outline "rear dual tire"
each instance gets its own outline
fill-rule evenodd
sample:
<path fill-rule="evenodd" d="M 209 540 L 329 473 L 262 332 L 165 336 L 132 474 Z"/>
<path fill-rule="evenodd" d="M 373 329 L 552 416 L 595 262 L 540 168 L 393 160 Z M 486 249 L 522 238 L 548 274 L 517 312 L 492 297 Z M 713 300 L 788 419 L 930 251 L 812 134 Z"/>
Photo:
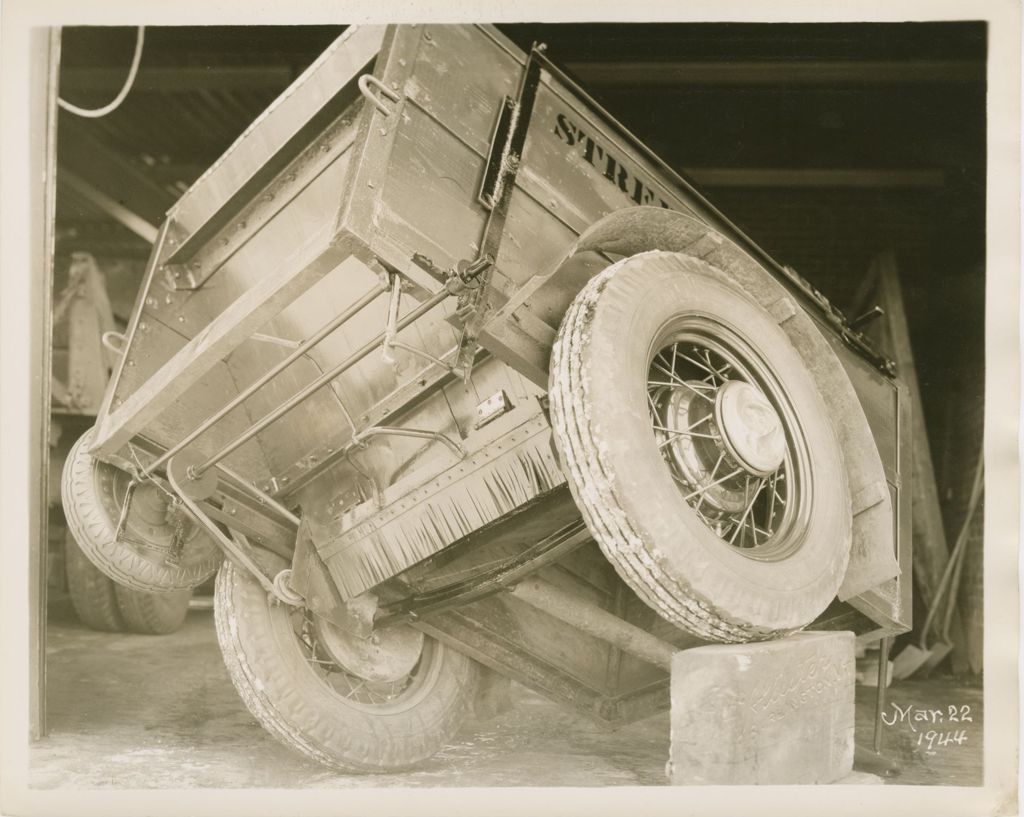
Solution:
<path fill-rule="evenodd" d="M 71 603 L 79 619 L 90 628 L 100 631 L 160 635 L 173 633 L 180 629 L 186 619 L 192 594 L 191 590 L 156 593 L 141 591 L 118 585 L 98 569 L 86 558 L 69 531 L 65 540 L 65 570 Z"/>
<path fill-rule="evenodd" d="M 191 520 L 180 513 L 178 517 L 168 511 L 166 492 L 153 481 L 142 483 L 135 490 L 122 535 L 118 536 L 118 526 L 131 477 L 127 472 L 93 457 L 89 452 L 96 430 L 91 428 L 73 446 L 66 459 L 61 482 L 62 502 L 68 528 L 90 562 L 118 585 L 136 590 L 162 593 L 192 589 L 214 574 L 223 557 L 215 542 Z M 172 554 L 175 529 L 180 523 L 182 532 L 180 554 Z"/>

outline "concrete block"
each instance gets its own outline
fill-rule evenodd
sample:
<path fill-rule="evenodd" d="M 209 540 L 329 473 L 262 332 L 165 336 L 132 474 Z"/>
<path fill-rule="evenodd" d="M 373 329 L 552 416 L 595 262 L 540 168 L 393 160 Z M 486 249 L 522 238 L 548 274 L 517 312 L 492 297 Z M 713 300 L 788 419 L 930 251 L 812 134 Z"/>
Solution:
<path fill-rule="evenodd" d="M 854 634 L 847 632 L 799 633 L 782 640 L 738 645 L 708 645 L 678 652 L 673 657 L 671 677 L 671 739 L 669 773 L 671 785 L 710 784 L 796 784 L 831 783 L 851 774 L 854 754 Z"/>

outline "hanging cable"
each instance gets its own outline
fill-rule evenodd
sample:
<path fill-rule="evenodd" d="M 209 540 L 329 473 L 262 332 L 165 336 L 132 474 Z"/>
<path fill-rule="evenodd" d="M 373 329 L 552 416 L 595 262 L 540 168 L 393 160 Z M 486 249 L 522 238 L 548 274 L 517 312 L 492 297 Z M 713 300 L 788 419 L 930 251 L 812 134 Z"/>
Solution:
<path fill-rule="evenodd" d="M 135 49 L 128 75 L 124 84 L 117 96 L 108 104 L 100 108 L 92 109 L 84 109 L 74 105 L 59 97 L 57 101 L 61 108 L 82 117 L 91 118 L 100 118 L 112 112 L 119 107 L 129 92 L 135 80 L 142 54 L 144 39 L 144 27 L 140 26 L 137 30 L 137 35 Z"/>

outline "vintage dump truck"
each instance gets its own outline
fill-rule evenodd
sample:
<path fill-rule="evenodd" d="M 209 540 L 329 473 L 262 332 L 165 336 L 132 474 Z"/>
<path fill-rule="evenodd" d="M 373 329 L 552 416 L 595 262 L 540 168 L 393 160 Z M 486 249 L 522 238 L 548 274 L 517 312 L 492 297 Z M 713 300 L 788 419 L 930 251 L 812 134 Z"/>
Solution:
<path fill-rule="evenodd" d="M 112 579 L 143 590 L 193 587 L 216 571 L 216 626 L 227 666 L 245 704 L 273 735 L 318 761 L 355 772 L 394 769 L 428 758 L 449 740 L 482 687 L 508 677 L 609 724 L 623 724 L 669 707 L 669 655 L 691 644 L 772 639 L 803 628 L 852 630 L 865 640 L 907 630 L 910 615 L 908 401 L 893 370 L 818 292 L 773 260 L 615 120 L 537 46 L 527 54 L 489 25 L 350 27 L 239 139 L 166 214 L 99 419 L 68 459 L 63 486 L 66 512 L 84 552 Z"/>

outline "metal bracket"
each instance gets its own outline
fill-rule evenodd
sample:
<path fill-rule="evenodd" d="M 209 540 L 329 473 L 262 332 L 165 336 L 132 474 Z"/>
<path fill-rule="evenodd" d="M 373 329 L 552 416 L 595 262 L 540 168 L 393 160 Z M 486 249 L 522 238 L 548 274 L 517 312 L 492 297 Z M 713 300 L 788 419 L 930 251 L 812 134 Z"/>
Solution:
<path fill-rule="evenodd" d="M 101 341 L 102 345 L 116 355 L 121 356 L 124 354 L 126 347 L 126 337 L 124 333 L 111 330 L 104 332 L 101 336 Z"/>
<path fill-rule="evenodd" d="M 133 495 L 139 483 L 134 477 L 128 484 L 115 531 L 115 540 L 122 540 L 126 531 L 127 520 Z"/>
<path fill-rule="evenodd" d="M 171 488 L 193 517 L 213 538 L 228 558 L 241 568 L 252 574 L 267 592 L 284 603 L 294 604 L 289 594 L 279 592 L 274 580 L 267 575 L 259 564 L 245 549 L 246 541 L 244 536 L 237 534 L 242 544 L 236 542 L 225 534 L 221 530 L 182 489 L 178 483 L 175 474 L 179 469 L 174 467 L 173 457 L 168 463 L 167 478 Z"/>
<path fill-rule="evenodd" d="M 382 360 L 389 365 L 397 363 L 392 351 L 396 343 L 398 315 L 401 301 L 402 290 L 401 277 L 396 274 L 391 276 L 391 286 L 386 326 L 382 346 Z"/>
<path fill-rule="evenodd" d="M 363 430 L 353 437 L 351 443 L 358 445 L 363 444 L 366 438 L 379 435 L 402 436 L 429 439 L 439 442 L 447 446 L 460 460 L 466 457 L 467 453 L 462 446 L 441 433 L 426 430 L 379 426 L 372 426 Z"/>
<path fill-rule="evenodd" d="M 361 93 L 376 109 L 380 113 L 386 117 L 391 115 L 393 111 L 385 105 L 383 101 L 371 90 L 371 86 L 390 101 L 396 103 L 400 101 L 400 95 L 388 87 L 376 77 L 371 74 L 364 74 L 359 79 L 357 84 Z"/>
<path fill-rule="evenodd" d="M 515 100 L 505 96 L 500 109 L 478 198 L 482 205 L 490 210 L 484 229 L 477 259 L 458 263 L 455 274 L 463 284 L 473 284 L 460 294 L 458 314 L 462 321 L 463 331 L 457 365 L 468 374 L 477 345 L 476 341 L 491 308 L 487 294 L 503 236 L 510 203 L 521 161 L 541 77 L 541 55 L 546 48 L 545 44 L 534 44 L 527 60 Z"/>
<path fill-rule="evenodd" d="M 504 96 L 492 137 L 484 174 L 478 196 L 478 201 L 489 210 L 495 206 L 501 182 L 502 158 L 503 152 L 507 145 L 509 135 L 514 125 L 515 114 L 517 110 L 516 102 L 511 96 Z"/>
<path fill-rule="evenodd" d="M 515 102 L 506 97 L 502 106 L 491 147 L 479 197 L 482 204 L 491 209 L 484 231 L 477 263 L 487 258 L 497 259 L 511 197 L 520 165 L 541 76 L 540 56 L 547 47 L 542 44 L 535 44 L 527 60 Z"/>

